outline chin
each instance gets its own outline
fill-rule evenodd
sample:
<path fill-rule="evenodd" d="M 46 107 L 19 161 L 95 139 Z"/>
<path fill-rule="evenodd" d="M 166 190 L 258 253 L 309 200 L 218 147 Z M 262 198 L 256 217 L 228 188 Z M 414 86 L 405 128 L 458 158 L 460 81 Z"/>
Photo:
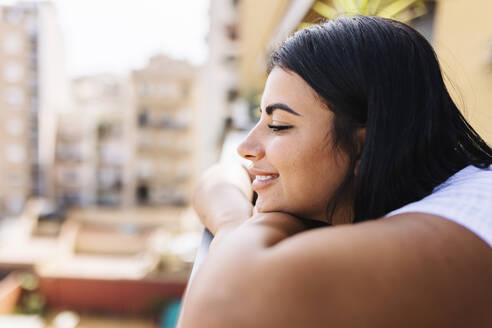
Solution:
<path fill-rule="evenodd" d="M 302 207 L 298 207 L 292 208 L 292 206 L 288 206 L 277 201 L 273 201 L 270 199 L 265 199 L 260 196 L 257 200 L 255 205 L 256 211 L 260 213 L 275 212 L 281 212 L 289 214 L 298 218 L 306 219 L 307 220 L 318 221 L 327 223 L 328 221 L 325 215 L 319 213 L 318 215 L 311 210 L 316 204 L 308 204 Z"/>
<path fill-rule="evenodd" d="M 276 202 L 265 200 L 260 197 L 259 197 L 256 202 L 255 207 L 258 212 L 285 212 L 285 208 L 284 208 L 277 202 Z"/>
<path fill-rule="evenodd" d="M 276 212 L 280 212 L 289 214 L 298 217 L 303 217 L 297 212 L 292 210 L 285 206 L 283 206 L 277 202 L 275 202 L 263 201 L 259 198 L 256 203 L 255 206 L 257 212 L 261 213 Z"/>
<path fill-rule="evenodd" d="M 264 204 L 260 203 L 257 202 L 255 206 L 256 210 L 261 213 L 270 212 L 274 212 L 281 211 L 277 208 L 272 206 L 268 206 Z"/>

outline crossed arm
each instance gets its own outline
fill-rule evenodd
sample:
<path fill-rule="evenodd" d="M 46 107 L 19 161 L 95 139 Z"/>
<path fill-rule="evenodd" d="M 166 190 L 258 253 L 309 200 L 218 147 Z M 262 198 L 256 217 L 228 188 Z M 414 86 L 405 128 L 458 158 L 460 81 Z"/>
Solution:
<path fill-rule="evenodd" d="M 223 214 L 229 212 L 222 210 L 221 219 L 214 221 L 210 212 L 207 222 L 219 238 L 212 247 L 210 253 L 187 290 L 179 327 L 392 327 L 481 327 L 492 326 L 492 319 L 489 312 L 492 301 L 492 253 L 490 247 L 469 231 L 454 223 L 435 216 L 417 213 L 401 215 L 360 224 L 330 227 L 308 230 L 302 221 L 285 213 L 258 213 L 248 220 L 232 210 L 234 219 L 224 220 Z M 226 202 L 232 208 L 248 199 L 241 192 Z M 223 183 L 221 188 L 233 192 L 233 186 Z M 215 226 L 209 222 L 222 222 Z"/>

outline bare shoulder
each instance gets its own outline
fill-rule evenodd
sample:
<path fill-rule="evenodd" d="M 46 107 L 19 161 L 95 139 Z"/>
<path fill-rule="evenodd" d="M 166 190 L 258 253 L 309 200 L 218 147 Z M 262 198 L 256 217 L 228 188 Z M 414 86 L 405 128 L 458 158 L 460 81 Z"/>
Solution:
<path fill-rule="evenodd" d="M 274 322 L 280 327 L 295 327 L 297 323 L 309 327 L 332 325 L 338 327 L 413 327 L 418 326 L 475 327 L 492 326 L 489 306 L 492 302 L 492 249 L 483 241 L 462 226 L 440 217 L 419 213 L 409 213 L 365 223 L 311 230 L 286 239 L 265 251 L 258 269 L 257 286 L 263 296 L 256 299 L 255 310 L 267 309 L 274 311 L 269 316 L 278 315 Z M 292 309 L 282 322 L 281 309 Z"/>
<path fill-rule="evenodd" d="M 487 244 L 468 230 L 453 222 L 436 216 L 416 213 L 410 213 L 359 224 L 316 229 L 302 232 L 284 239 L 278 238 L 278 231 L 285 231 L 285 226 L 294 227 L 297 219 L 277 215 L 265 221 L 253 222 L 238 229 L 210 255 L 194 279 L 185 299 L 180 327 L 254 327 L 258 328 L 335 327 L 492 327 L 490 308 L 492 301 L 492 250 Z M 265 242 L 273 238 L 279 242 Z"/>

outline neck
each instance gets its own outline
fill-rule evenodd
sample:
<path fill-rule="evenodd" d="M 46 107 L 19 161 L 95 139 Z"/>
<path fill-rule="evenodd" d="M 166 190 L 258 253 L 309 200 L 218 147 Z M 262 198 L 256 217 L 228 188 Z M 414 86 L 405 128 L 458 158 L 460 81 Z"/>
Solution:
<path fill-rule="evenodd" d="M 343 224 L 348 224 L 353 223 L 353 208 L 350 206 L 338 206 L 333 215 L 331 219 L 331 223 L 333 226 Z"/>

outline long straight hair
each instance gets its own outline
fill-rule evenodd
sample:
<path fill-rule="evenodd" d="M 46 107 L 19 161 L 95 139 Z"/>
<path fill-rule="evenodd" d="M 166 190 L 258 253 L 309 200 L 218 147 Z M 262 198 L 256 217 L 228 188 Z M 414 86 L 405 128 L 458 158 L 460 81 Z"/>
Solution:
<path fill-rule="evenodd" d="M 466 121 L 451 98 L 445 86 L 437 58 L 431 45 L 416 31 L 403 23 L 378 17 L 357 16 L 353 17 L 343 17 L 299 31 L 289 38 L 272 54 L 270 69 L 277 67 L 296 73 L 306 81 L 335 115 L 333 126 L 326 129 L 332 133 L 334 147 L 349 154 L 351 164 L 341 185 L 328 205 L 331 216 L 340 200 L 350 198 L 353 202 L 355 222 L 378 218 L 408 203 L 419 200 L 431 193 L 433 189 L 455 173 L 468 165 L 484 168 L 492 164 L 492 150 Z M 361 128 L 365 128 L 365 139 L 362 145 L 355 132 Z"/>

